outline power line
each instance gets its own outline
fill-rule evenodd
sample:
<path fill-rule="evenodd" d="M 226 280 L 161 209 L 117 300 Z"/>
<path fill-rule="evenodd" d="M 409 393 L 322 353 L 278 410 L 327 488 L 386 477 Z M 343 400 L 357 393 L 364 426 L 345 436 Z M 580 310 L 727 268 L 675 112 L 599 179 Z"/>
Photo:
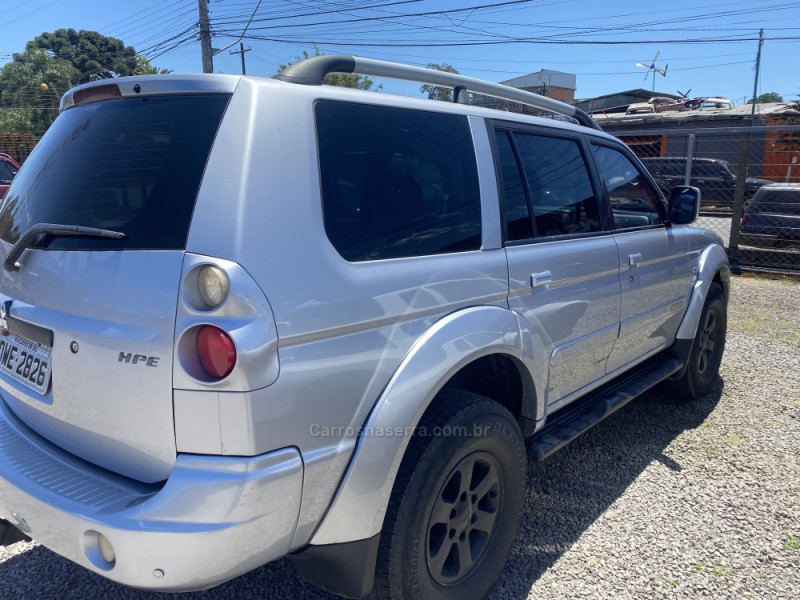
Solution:
<path fill-rule="evenodd" d="M 309 40 L 304 38 L 281 38 L 265 36 L 249 35 L 245 39 L 325 46 L 384 48 L 385 47 L 419 47 L 428 48 L 451 47 L 486 46 L 517 44 L 528 45 L 641 45 L 668 44 L 703 44 L 748 42 L 757 41 L 759 37 L 730 37 L 644 40 L 580 40 L 546 39 L 478 40 L 454 42 L 432 42 L 428 41 L 410 42 L 358 42 Z M 767 41 L 800 41 L 800 36 L 783 36 L 779 37 L 763 38 Z"/>

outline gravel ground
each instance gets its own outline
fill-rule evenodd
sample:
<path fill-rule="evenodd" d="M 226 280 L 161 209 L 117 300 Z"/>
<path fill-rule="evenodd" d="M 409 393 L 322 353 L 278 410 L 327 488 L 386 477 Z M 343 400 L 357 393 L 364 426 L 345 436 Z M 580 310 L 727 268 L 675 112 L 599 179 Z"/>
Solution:
<path fill-rule="evenodd" d="M 492 597 L 497 599 L 652 598 L 800 598 L 800 318 L 800 283 L 739 277 L 734 279 L 727 348 L 719 382 L 709 397 L 697 403 L 681 403 L 656 392 L 645 395 L 542 464 L 531 464 L 526 511 L 512 556 Z M 113 584 L 30 542 L 0 549 L 0 596 L 4 598 L 166 598 L 162 595 L 140 592 Z M 333 599 L 300 580 L 286 561 L 279 561 L 214 589 L 180 598 L 284 598 Z"/>

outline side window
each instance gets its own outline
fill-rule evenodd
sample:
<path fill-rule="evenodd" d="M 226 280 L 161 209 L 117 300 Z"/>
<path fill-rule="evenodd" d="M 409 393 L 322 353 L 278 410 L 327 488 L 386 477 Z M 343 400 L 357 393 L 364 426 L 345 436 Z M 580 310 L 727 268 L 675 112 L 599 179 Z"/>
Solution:
<path fill-rule="evenodd" d="M 9 181 L 13 179 L 15 170 L 10 163 L 5 160 L 0 159 L 0 181 Z"/>
<path fill-rule="evenodd" d="M 532 224 L 530 217 L 523 181 L 512 144 L 510 138 L 510 133 L 505 131 L 496 131 L 496 138 L 497 147 L 503 190 L 503 209 L 506 226 L 506 241 L 512 241 L 529 239 L 533 237 Z"/>
<path fill-rule="evenodd" d="M 315 105 L 325 230 L 333 246 L 347 261 L 364 261 L 477 250 L 481 244 L 480 198 L 475 154 L 466 116 L 330 101 L 320 101 Z"/>
<path fill-rule="evenodd" d="M 587 168 L 577 141 L 525 133 L 514 132 L 514 137 L 528 184 L 534 215 L 534 229 L 536 238 L 601 231 L 598 203 L 593 191 Z"/>
<path fill-rule="evenodd" d="M 605 146 L 593 145 L 593 149 L 600 174 L 608 191 L 615 229 L 621 229 L 659 224 L 664 223 L 663 205 L 657 194 L 629 158 L 619 151 Z"/>

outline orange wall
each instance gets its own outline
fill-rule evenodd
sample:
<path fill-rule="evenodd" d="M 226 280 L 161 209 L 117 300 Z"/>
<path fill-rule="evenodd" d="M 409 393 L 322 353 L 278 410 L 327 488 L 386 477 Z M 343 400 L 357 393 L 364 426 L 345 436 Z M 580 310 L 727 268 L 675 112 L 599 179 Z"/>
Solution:
<path fill-rule="evenodd" d="M 762 177 L 777 182 L 800 182 L 800 132 L 794 132 L 793 142 L 785 139 L 790 132 L 770 131 L 766 136 Z M 776 126 L 796 125 L 800 124 L 800 117 L 770 117 L 767 125 Z M 790 164 L 791 166 L 791 177 L 787 179 Z M 792 157 L 797 161 L 792 165 Z"/>

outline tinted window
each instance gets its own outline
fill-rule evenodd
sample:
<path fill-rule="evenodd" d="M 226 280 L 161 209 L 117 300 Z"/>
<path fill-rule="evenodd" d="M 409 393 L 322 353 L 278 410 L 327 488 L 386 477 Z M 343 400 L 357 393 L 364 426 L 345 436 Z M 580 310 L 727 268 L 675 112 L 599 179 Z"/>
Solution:
<path fill-rule="evenodd" d="M 605 146 L 593 145 L 594 152 L 598 168 L 607 190 L 616 229 L 660 224 L 664 222 L 663 205 L 657 194 L 629 158 L 619 151 Z"/>
<path fill-rule="evenodd" d="M 686 162 L 673 160 L 656 159 L 654 160 L 646 158 L 642 160 L 642 162 L 650 173 L 656 175 L 671 176 L 684 176 L 686 168 Z"/>
<path fill-rule="evenodd" d="M 497 131 L 496 136 L 498 157 L 503 189 L 503 207 L 506 226 L 506 239 L 510 241 L 528 239 L 533 236 L 532 227 L 523 180 L 519 168 L 517 160 L 510 138 L 510 133 L 503 131 Z"/>
<path fill-rule="evenodd" d="M 674 176 L 684 176 L 686 169 L 686 164 L 674 163 L 667 163 L 659 172 L 665 175 Z"/>
<path fill-rule="evenodd" d="M 140 98 L 108 101 L 70 108 L 61 114 L 33 152 L 0 208 L 0 237 L 13 244 L 29 226 L 39 223 L 79 225 L 123 232 L 128 237 L 121 241 L 105 239 L 54 239 L 48 245 L 55 248 L 73 248 L 183 249 L 185 245 L 190 221 L 202 175 L 213 140 L 229 97 L 224 95 Z"/>
<path fill-rule="evenodd" d="M 762 188 L 754 198 L 748 212 L 757 213 L 774 213 L 784 215 L 800 216 L 800 185 L 795 189 L 768 190 Z"/>
<path fill-rule="evenodd" d="M 728 173 L 721 165 L 707 164 L 694 164 L 691 176 L 701 178 L 724 178 Z"/>
<path fill-rule="evenodd" d="M 600 231 L 601 227 L 598 206 L 583 157 L 577 141 L 515 132 L 514 137 L 524 170 L 531 196 L 531 203 L 534 211 L 535 237 L 544 237 Z"/>
<path fill-rule="evenodd" d="M 325 227 L 329 238 L 336 249 L 346 260 L 359 261 L 427 255 L 480 249 L 481 241 L 480 199 L 475 158 L 467 119 L 462 116 L 320 100 L 316 106 L 316 114 Z"/>
<path fill-rule="evenodd" d="M 0 159 L 0 181 L 8 182 L 13 179 L 15 170 L 11 164 L 5 160 Z"/>

